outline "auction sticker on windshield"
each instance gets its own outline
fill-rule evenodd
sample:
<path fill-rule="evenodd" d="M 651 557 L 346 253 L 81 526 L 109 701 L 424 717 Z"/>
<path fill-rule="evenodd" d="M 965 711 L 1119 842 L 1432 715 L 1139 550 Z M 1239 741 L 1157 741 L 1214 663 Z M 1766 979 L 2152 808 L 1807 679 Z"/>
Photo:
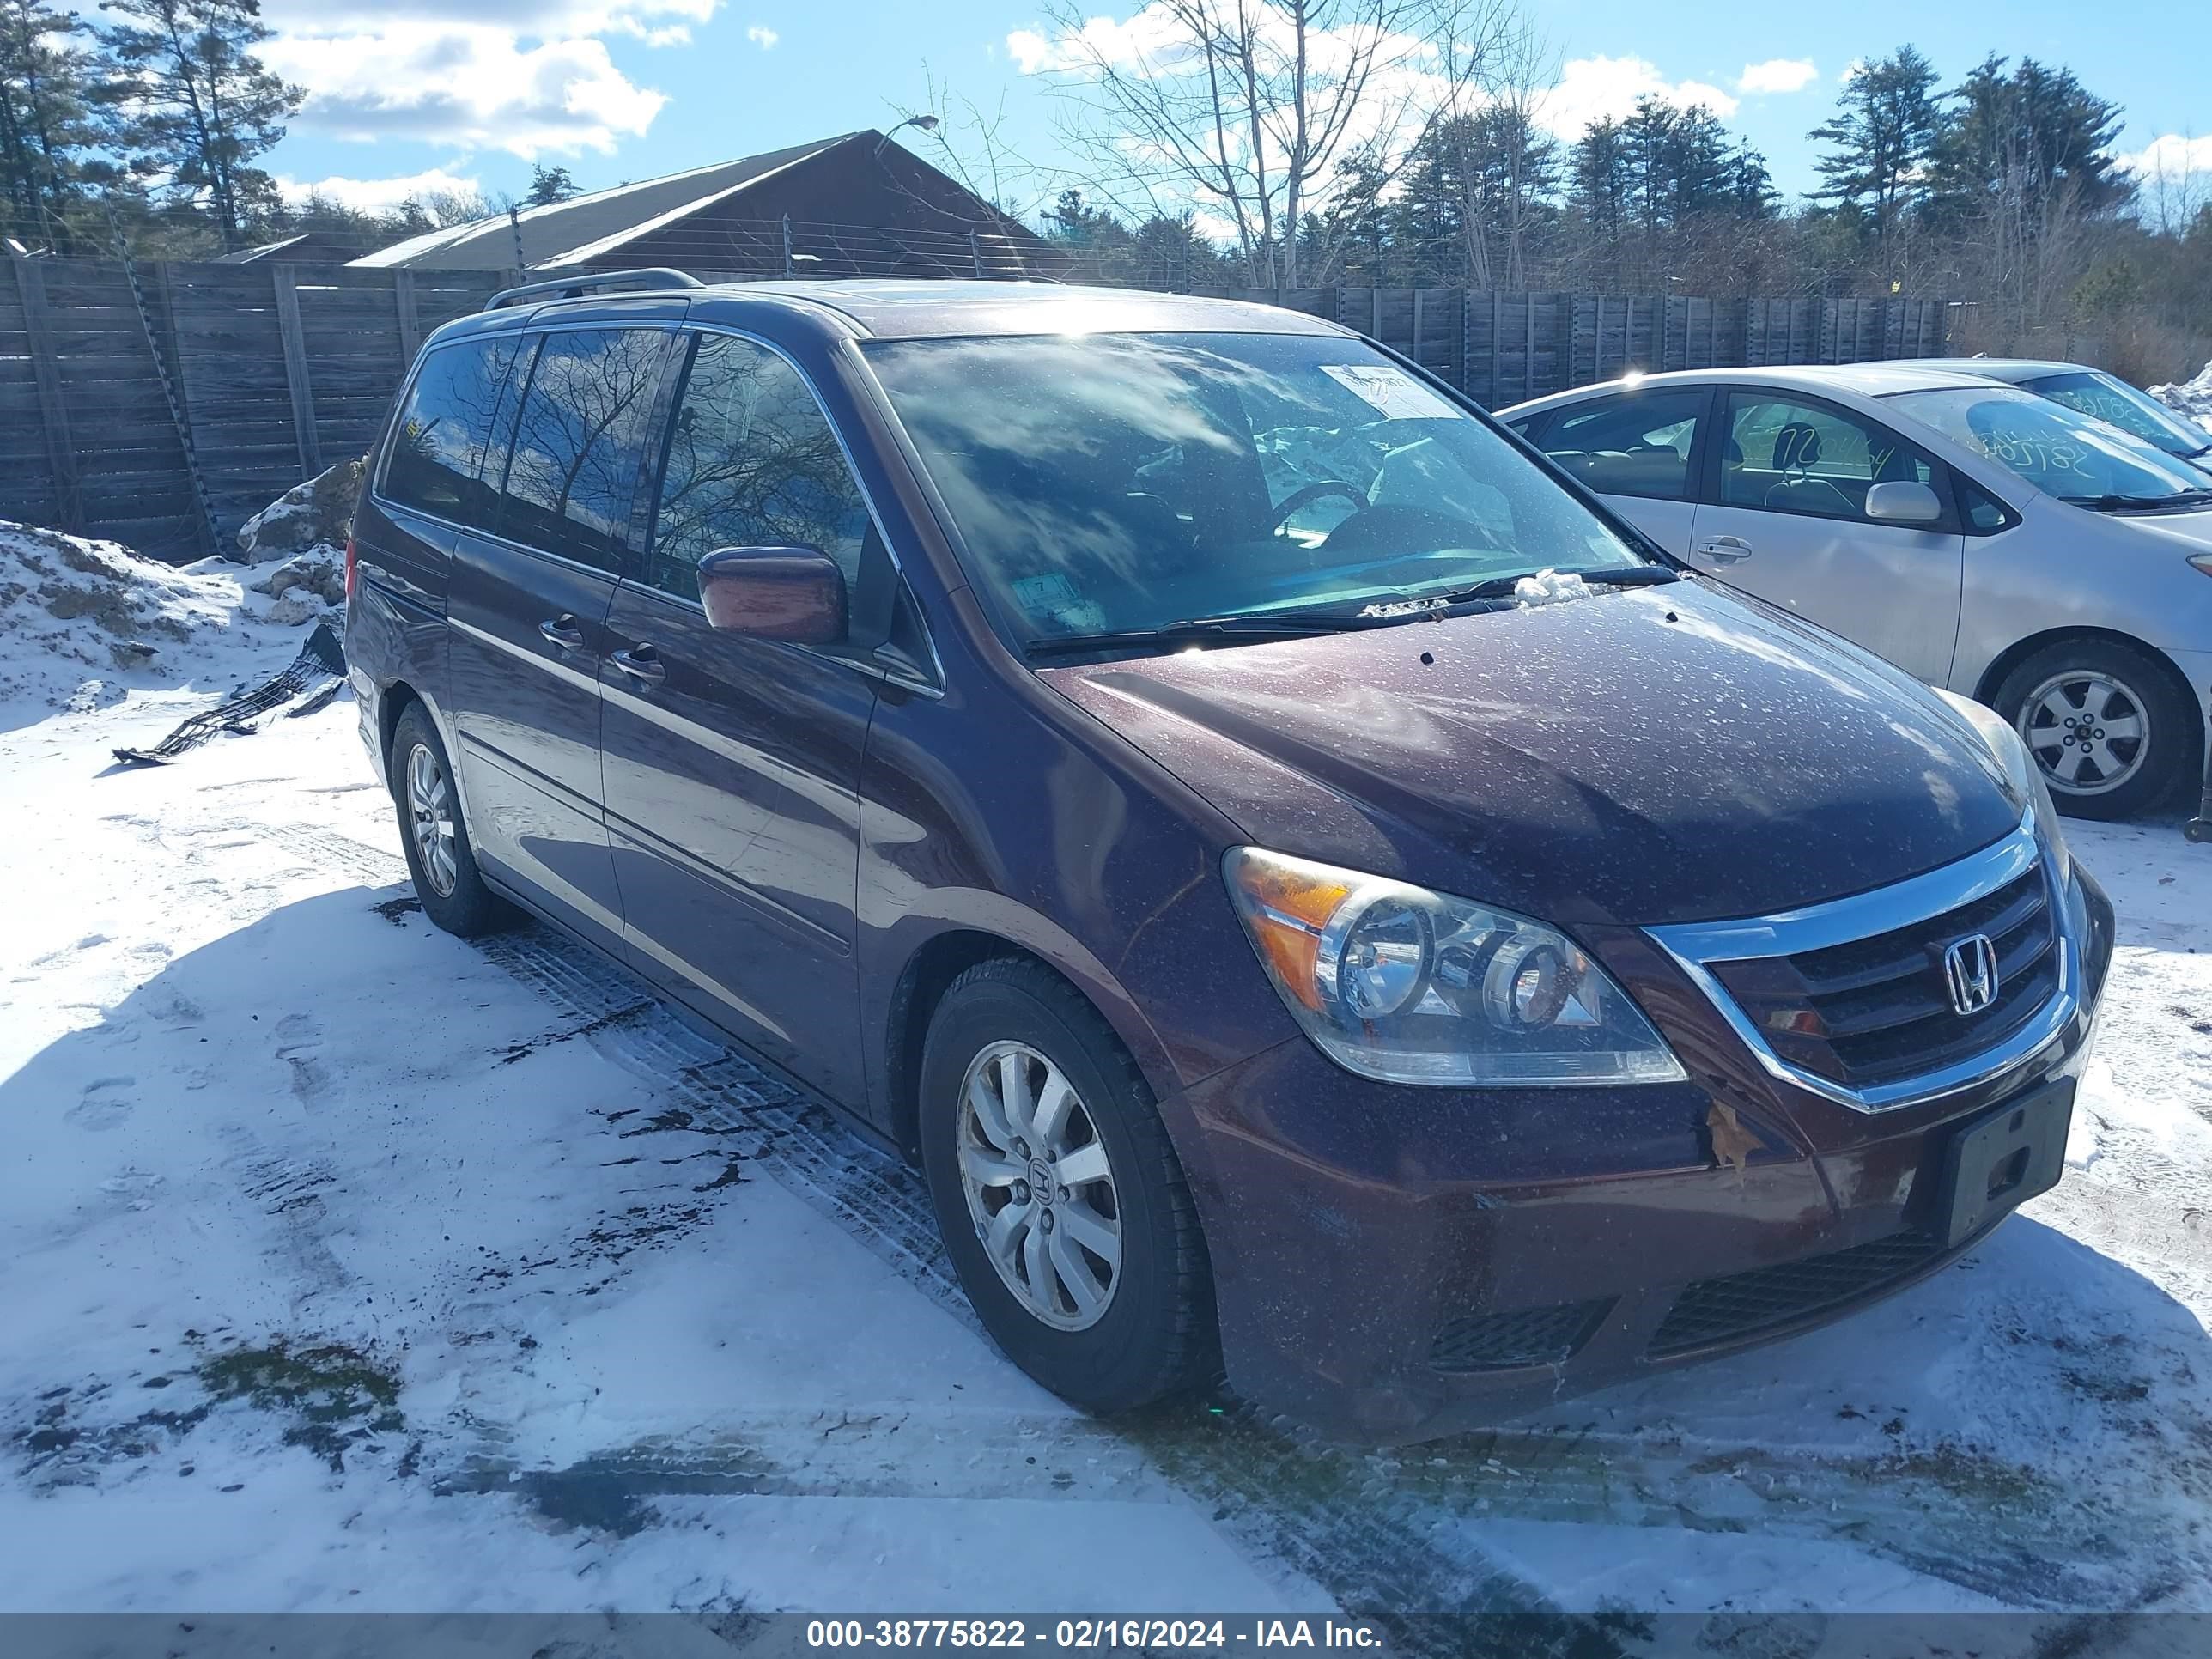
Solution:
<path fill-rule="evenodd" d="M 1399 368 L 1387 364 L 1322 364 L 1321 371 L 1358 397 L 1387 419 L 1466 419 L 1464 412 Z"/>

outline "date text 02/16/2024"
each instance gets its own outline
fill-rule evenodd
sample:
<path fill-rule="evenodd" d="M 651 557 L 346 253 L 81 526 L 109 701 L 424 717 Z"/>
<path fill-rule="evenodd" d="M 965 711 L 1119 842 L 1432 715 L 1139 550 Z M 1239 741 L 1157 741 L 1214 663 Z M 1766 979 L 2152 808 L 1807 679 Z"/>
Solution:
<path fill-rule="evenodd" d="M 1194 1619 L 1090 1617 L 1046 1619 L 1017 1617 L 961 1619 L 941 1617 L 809 1620 L 805 1639 L 809 1649 L 1047 1649 L 1057 1650 L 1214 1650 L 1301 1648 L 1378 1650 L 1385 1644 L 1381 1632 L 1365 1622 L 1304 1618 Z"/>

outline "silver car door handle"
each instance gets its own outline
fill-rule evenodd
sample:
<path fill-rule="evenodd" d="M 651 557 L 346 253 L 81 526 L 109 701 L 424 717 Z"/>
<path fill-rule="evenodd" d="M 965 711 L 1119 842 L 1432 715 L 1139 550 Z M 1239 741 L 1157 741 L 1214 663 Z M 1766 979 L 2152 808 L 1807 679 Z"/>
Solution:
<path fill-rule="evenodd" d="M 650 644 L 641 644 L 634 649 L 618 649 L 611 653 L 610 660 L 626 675 L 647 685 L 658 684 L 665 678 L 666 669 Z"/>
<path fill-rule="evenodd" d="M 574 615 L 565 613 L 556 618 L 543 622 L 538 626 L 538 631 L 548 642 L 563 650 L 579 650 L 584 646 L 584 637 Z"/>
<path fill-rule="evenodd" d="M 1753 550 L 1747 540 L 1733 535 L 1723 535 L 1709 538 L 1697 544 L 1692 550 L 1722 563 L 1732 563 L 1748 556 Z"/>

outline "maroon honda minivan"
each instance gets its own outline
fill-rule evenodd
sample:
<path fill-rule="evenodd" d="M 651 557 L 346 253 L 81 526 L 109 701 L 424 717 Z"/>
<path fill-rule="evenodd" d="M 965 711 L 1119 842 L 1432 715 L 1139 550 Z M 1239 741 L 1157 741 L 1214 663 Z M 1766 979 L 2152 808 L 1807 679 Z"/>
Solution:
<path fill-rule="evenodd" d="M 920 1162 L 979 1316 L 1016 1364 L 1075 1403 L 1115 1413 L 1212 1378 L 1345 1437 L 1409 1440 L 1806 1328 L 1938 1270 L 2057 1177 L 2112 932 L 2109 903 L 2069 855 L 2036 771 L 2004 723 L 1795 619 L 1686 572 L 1444 384 L 1343 328 L 1285 311 L 1209 300 L 1012 283 L 698 284 L 673 272 L 628 272 L 513 289 L 425 344 L 371 463 L 349 560 L 347 646 L 366 744 L 393 793 L 416 889 L 436 924 L 469 936 L 524 912 L 589 943 Z"/>

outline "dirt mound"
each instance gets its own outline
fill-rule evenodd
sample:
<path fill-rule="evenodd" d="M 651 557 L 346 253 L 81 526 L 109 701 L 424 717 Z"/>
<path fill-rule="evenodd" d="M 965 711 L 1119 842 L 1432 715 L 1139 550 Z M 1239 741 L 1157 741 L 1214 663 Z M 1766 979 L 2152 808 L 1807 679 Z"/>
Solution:
<path fill-rule="evenodd" d="M 364 457 L 341 462 L 288 491 L 240 526 L 237 538 L 245 562 L 256 565 L 277 560 L 319 545 L 342 548 L 348 538 L 366 466 Z"/>
<path fill-rule="evenodd" d="M 0 520 L 0 701 L 26 699 L 51 707 L 88 707 L 118 699 L 126 685 L 178 684 L 214 668 L 216 653 L 234 645 L 240 637 L 241 590 L 236 579 L 200 568 L 176 568 L 144 558 L 114 542 L 88 539 Z"/>

